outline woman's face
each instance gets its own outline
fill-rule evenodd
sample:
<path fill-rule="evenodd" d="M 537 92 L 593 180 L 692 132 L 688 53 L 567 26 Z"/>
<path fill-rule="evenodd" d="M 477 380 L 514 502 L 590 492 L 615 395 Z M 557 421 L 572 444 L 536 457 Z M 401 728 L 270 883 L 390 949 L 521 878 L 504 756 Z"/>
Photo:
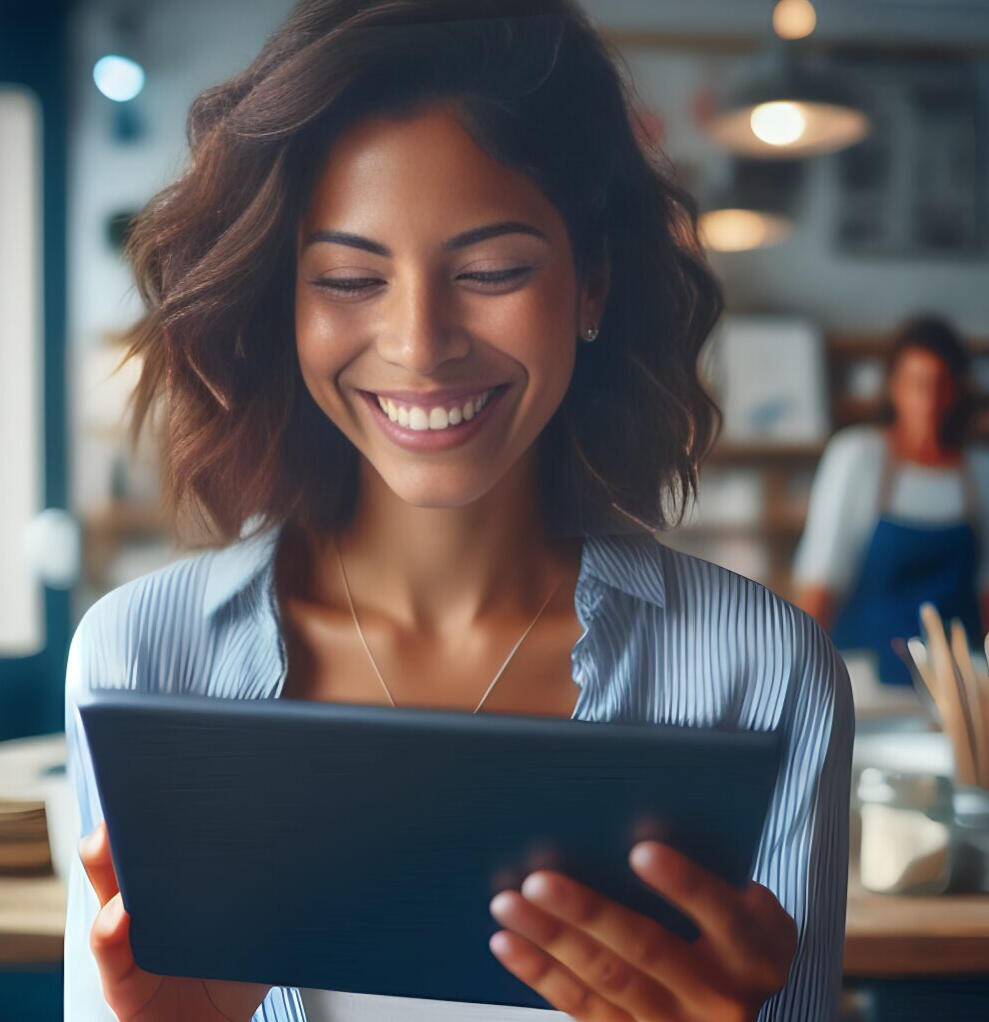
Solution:
<path fill-rule="evenodd" d="M 957 398 L 957 390 L 949 367 L 938 355 L 921 346 L 912 346 L 904 349 L 897 359 L 889 380 L 889 395 L 899 424 L 918 434 L 936 435 Z"/>
<path fill-rule="evenodd" d="M 339 137 L 319 176 L 299 229 L 295 304 L 297 348 L 302 374 L 312 397 L 399 497 L 416 506 L 461 507 L 483 496 L 532 445 L 564 397 L 572 375 L 579 330 L 598 323 L 604 295 L 578 292 L 568 234 L 560 214 L 527 176 L 505 168 L 480 149 L 452 113 L 439 104 L 406 119 L 368 118 Z M 390 400 L 395 421 L 380 407 L 379 398 Z"/>

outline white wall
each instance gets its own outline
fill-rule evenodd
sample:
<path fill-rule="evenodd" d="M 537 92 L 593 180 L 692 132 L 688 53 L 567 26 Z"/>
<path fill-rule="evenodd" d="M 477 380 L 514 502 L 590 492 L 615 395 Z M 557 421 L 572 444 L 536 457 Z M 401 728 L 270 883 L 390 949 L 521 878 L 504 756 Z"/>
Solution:
<path fill-rule="evenodd" d="M 4 496 L 0 503 L 0 657 L 31 656 L 45 647 L 44 593 L 37 577 L 24 556 L 26 526 L 42 508 L 43 422 L 43 385 L 40 353 L 43 349 L 42 297 L 42 187 L 41 108 L 36 96 L 27 89 L 0 85 L 0 136 L 4 141 L 4 153 L 0 165 L 0 344 L 0 441 L 0 487 Z"/>
<path fill-rule="evenodd" d="M 106 335 L 129 324 L 141 310 L 129 269 L 105 240 L 106 219 L 117 210 L 136 210 L 180 172 L 186 160 L 185 121 L 189 104 L 201 90 L 242 69 L 290 6 L 288 0 L 233 4 L 222 0 L 169 0 L 168 4 L 139 5 L 147 18 L 140 57 L 148 76 L 146 88 L 136 102 L 146 129 L 137 142 L 117 142 L 112 133 L 116 105 L 97 92 L 90 73 L 95 60 L 113 47 L 108 14 L 117 7 L 103 0 L 85 0 L 77 5 L 73 27 L 72 105 L 70 118 L 68 351 L 73 449 L 71 457 L 73 506 L 81 511 L 99 506 L 108 494 L 113 446 L 107 432 L 118 419 L 134 373 L 107 382 L 106 378 L 122 352 L 106 344 Z"/>

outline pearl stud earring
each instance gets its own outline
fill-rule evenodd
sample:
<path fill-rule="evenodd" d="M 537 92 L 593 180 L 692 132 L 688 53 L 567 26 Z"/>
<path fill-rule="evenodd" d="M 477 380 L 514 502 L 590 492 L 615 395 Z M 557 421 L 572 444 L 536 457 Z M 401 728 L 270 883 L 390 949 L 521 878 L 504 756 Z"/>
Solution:
<path fill-rule="evenodd" d="M 595 340 L 598 334 L 598 328 L 592 325 L 585 329 L 583 335 L 583 339 L 586 341 L 591 342 Z"/>

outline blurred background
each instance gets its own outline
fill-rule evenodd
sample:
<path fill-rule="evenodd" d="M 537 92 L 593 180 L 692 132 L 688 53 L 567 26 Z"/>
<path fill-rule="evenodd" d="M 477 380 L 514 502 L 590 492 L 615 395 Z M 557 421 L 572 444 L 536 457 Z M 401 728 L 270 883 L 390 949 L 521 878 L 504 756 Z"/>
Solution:
<path fill-rule="evenodd" d="M 984 647 L 989 572 L 977 542 L 989 516 L 989 172 L 989 0 L 583 0 L 584 7 L 621 53 L 634 82 L 641 142 L 661 149 L 700 205 L 702 237 L 727 295 L 727 313 L 705 349 L 705 374 L 725 413 L 723 434 L 703 467 L 699 502 L 664 541 L 758 580 L 815 615 L 834 634 L 850 668 L 858 717 L 844 1018 L 989 1018 L 989 869 L 978 852 L 989 825 L 989 704 Z M 61 1018 L 62 864 L 75 825 L 64 782 L 63 687 L 67 644 L 82 613 L 106 591 L 181 556 L 158 504 L 161 494 L 154 448 L 129 451 L 122 414 L 139 367 L 120 370 L 119 332 L 135 319 L 141 306 L 121 252 L 130 217 L 185 165 L 185 112 L 199 91 L 243 68 L 291 6 L 288 0 L 41 0 L 0 8 L 0 437 L 0 827 L 24 849 L 52 848 L 31 866 L 0 853 L 0 1019 Z M 901 587 L 939 604 L 954 658 L 941 659 L 937 624 L 902 623 Z M 948 707 L 937 685 L 948 669 L 962 696 Z M 969 566 L 946 590 L 943 566 Z M 958 434 L 946 446 L 940 428 L 954 415 Z M 890 655 L 890 636 L 920 642 Z M 883 459 L 887 435 L 901 460 Z M 848 623 L 877 622 L 865 637 Z"/>

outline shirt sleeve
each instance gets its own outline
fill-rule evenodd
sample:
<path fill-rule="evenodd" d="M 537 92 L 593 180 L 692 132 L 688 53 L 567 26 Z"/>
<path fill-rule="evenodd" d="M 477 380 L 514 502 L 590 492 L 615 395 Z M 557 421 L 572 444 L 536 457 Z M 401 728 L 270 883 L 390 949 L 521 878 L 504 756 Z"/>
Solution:
<path fill-rule="evenodd" d="M 89 934 L 101 904 L 76 853 L 72 859 L 68 881 L 64 950 L 64 1022 L 117 1022 L 117 1017 L 104 1000 L 98 966 L 89 946 Z M 93 664 L 92 607 L 79 623 L 71 641 L 67 661 L 65 695 L 65 724 L 67 747 L 67 772 L 78 803 L 81 828 L 76 841 L 96 827 L 103 817 L 88 747 L 78 708 L 80 699 L 89 687 Z"/>
<path fill-rule="evenodd" d="M 805 527 L 797 548 L 793 569 L 794 579 L 801 584 L 825 586 L 837 594 L 843 594 L 853 582 L 870 528 L 874 523 L 879 467 L 866 435 L 860 429 L 851 428 L 837 433 L 825 448 L 812 484 Z"/>
<path fill-rule="evenodd" d="M 104 817 L 89 750 L 78 707 L 92 687 L 137 686 L 130 658 L 115 651 L 127 648 L 127 606 L 112 593 L 93 605 L 81 619 L 71 640 L 66 667 L 65 700 L 65 722 L 68 776 L 77 800 L 81 828 L 76 841 L 95 828 Z M 64 1022 L 119 1022 L 116 1015 L 105 1001 L 98 966 L 89 945 L 89 934 L 101 905 L 77 853 L 73 857 L 68 879 L 64 951 Z M 298 988 L 273 987 L 253 1016 L 252 1022 L 307 1022 L 305 1009 Z"/>
<path fill-rule="evenodd" d="M 757 1022 L 802 1022 L 837 1018 L 842 978 L 849 856 L 849 814 L 852 750 L 855 726 L 851 689 L 844 661 L 824 631 L 808 616 L 793 608 L 793 633 L 784 640 L 791 644 L 793 669 L 782 725 L 786 735 L 778 791 L 765 825 L 753 879 L 771 889 L 798 926 L 798 945 L 785 986 L 763 1004 Z"/>

